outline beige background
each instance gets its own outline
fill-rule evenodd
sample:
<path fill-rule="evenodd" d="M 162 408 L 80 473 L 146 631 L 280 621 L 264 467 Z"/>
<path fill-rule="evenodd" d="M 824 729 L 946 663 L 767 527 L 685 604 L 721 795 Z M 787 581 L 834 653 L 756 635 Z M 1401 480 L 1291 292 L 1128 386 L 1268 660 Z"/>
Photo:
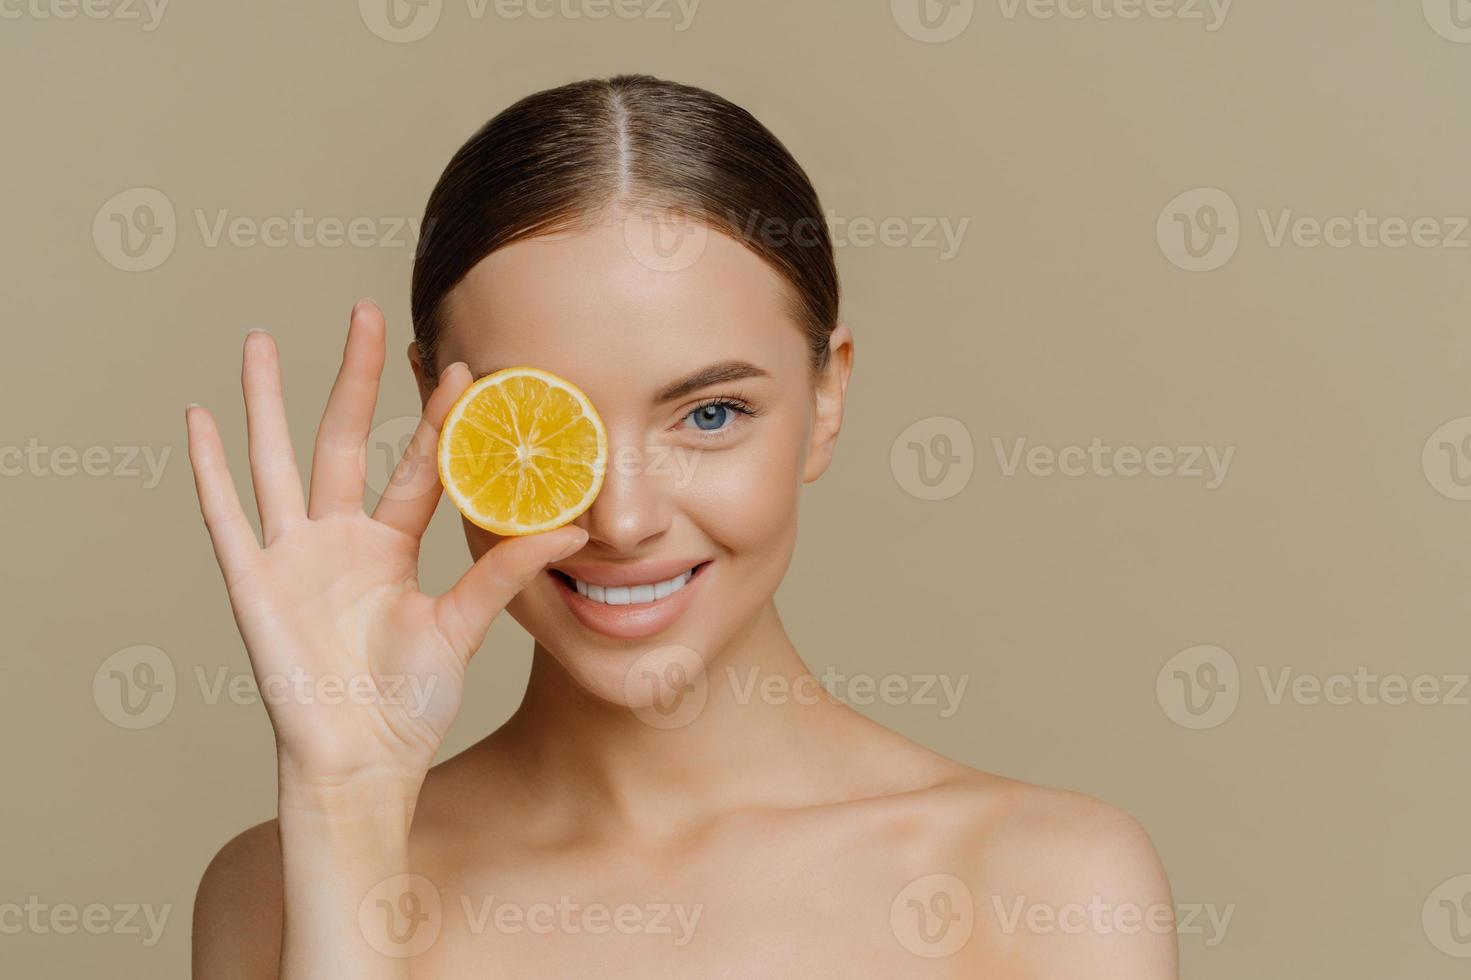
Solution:
<path fill-rule="evenodd" d="M 195 504 L 182 435 L 186 401 L 215 409 L 247 495 L 238 371 L 243 333 L 263 325 L 281 340 L 297 449 L 309 447 L 354 299 L 371 294 L 388 310 L 395 351 L 406 343 L 412 238 L 392 225 L 417 214 L 448 155 L 483 121 L 522 94 L 582 77 L 638 70 L 707 87 L 749 108 L 790 145 L 839 223 L 845 314 L 858 339 L 850 406 L 835 465 L 807 494 L 800 545 L 778 605 L 814 671 L 968 680 L 958 713 L 919 703 L 866 705 L 872 716 L 970 765 L 1097 794 L 1139 815 L 1164 855 L 1178 902 L 1232 914 L 1226 934 L 1180 937 L 1187 977 L 1453 978 L 1471 951 L 1440 902 L 1466 894 L 1468 819 L 1465 589 L 1471 576 L 1471 503 L 1461 502 L 1462 443 L 1471 409 L 1469 194 L 1471 31 L 1457 31 L 1448 0 L 1239 2 L 1220 24 L 1203 0 L 1091 0 L 1076 20 L 997 0 L 954 7 L 949 41 L 920 40 L 908 1 L 703 0 L 683 31 L 673 3 L 635 2 L 635 18 L 576 19 L 594 0 L 561 0 L 545 20 L 444 0 L 435 28 L 412 43 L 386 39 L 373 3 L 171 4 L 158 21 L 140 4 L 60 20 L 65 0 L 0 7 L 0 81 L 7 93 L 0 181 L 4 356 L 0 363 L 4 649 L 0 902 L 172 906 L 160 942 L 129 934 L 0 933 L 0 974 L 13 978 L 185 976 L 193 887 L 219 844 L 273 812 L 272 738 L 260 705 L 210 697 L 208 684 L 249 673 Z M 1086 446 L 1095 437 L 1108 446 L 1235 447 L 1226 478 L 1005 473 L 994 445 Z M 503 617 L 478 661 L 450 751 L 493 728 L 516 704 L 528 665 L 529 639 Z M 176 671 L 168 713 L 138 731 L 115 725 L 104 660 L 138 644 L 158 648 Z M 1379 677 L 1437 677 L 1440 704 L 1317 703 L 1272 691 L 1283 670 L 1321 680 L 1362 669 Z M 209 236 L 221 214 L 257 223 L 300 210 L 310 220 L 366 218 L 386 244 L 276 247 Z M 1356 216 L 1434 218 L 1417 246 L 1272 244 L 1281 216 Z M 903 431 L 934 416 L 969 434 L 948 499 L 922 500 Z M 1205 643 L 1224 648 L 1237 668 L 1203 729 L 1188 728 L 1170 658 Z M 1206 221 L 1194 188 L 1219 188 L 1239 211 L 1202 271 L 1185 271 L 1175 214 Z M 154 188 L 173 210 L 174 246 L 158 238 L 129 272 L 112 215 L 134 216 L 141 188 Z M 445 587 L 467 562 L 458 524 L 443 506 L 427 541 L 427 585 Z M 395 364 L 379 410 L 386 432 L 416 406 L 406 366 Z M 117 447 L 170 453 L 155 487 Z M 894 218 L 887 244 L 842 229 Z M 68 448 L 92 455 L 94 474 L 65 475 Z M 952 256 L 929 220 L 965 233 Z"/>

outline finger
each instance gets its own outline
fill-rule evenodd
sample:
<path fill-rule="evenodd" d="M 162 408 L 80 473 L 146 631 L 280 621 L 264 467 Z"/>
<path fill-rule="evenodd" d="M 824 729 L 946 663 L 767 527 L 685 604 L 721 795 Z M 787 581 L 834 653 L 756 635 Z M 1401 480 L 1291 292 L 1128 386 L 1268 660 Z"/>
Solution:
<path fill-rule="evenodd" d="M 365 475 L 363 469 L 362 453 L 370 430 L 384 359 L 384 320 L 381 312 L 373 302 L 365 300 L 354 305 L 342 362 L 318 431 L 314 451 L 308 513 L 313 519 L 330 513 L 362 512 Z"/>
<path fill-rule="evenodd" d="M 387 488 L 375 507 L 373 517 L 416 539 L 422 537 L 432 518 L 442 493 L 437 467 L 438 438 L 445 416 L 473 378 L 464 362 L 455 362 L 442 373 L 435 389 L 426 403 L 422 418 L 392 476 Z"/>
<path fill-rule="evenodd" d="M 264 541 L 268 546 L 281 530 L 306 516 L 303 492 L 289 433 L 283 402 L 279 354 L 273 338 L 267 332 L 256 330 L 246 337 L 242 375 L 248 428 L 249 458 Z"/>
<path fill-rule="evenodd" d="M 189 453 L 200 507 L 219 564 L 228 584 L 236 578 L 260 547 L 242 508 L 226 462 L 216 423 L 209 411 L 192 404 L 185 410 Z"/>
<path fill-rule="evenodd" d="M 571 555 L 587 542 L 587 531 L 575 526 L 566 526 L 551 531 L 520 537 L 506 538 L 489 549 L 438 602 L 439 625 L 443 633 L 462 650 L 467 660 L 478 648 L 496 615 L 549 564 Z"/>

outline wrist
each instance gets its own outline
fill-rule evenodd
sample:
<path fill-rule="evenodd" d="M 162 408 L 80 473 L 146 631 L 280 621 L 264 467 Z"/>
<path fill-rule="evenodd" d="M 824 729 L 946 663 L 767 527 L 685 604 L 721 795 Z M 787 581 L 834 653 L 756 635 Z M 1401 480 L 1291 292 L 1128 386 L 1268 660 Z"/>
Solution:
<path fill-rule="evenodd" d="M 350 776 L 330 777 L 303 774 L 284 759 L 278 763 L 278 803 L 281 817 L 318 820 L 364 821 L 379 820 L 390 822 L 401 820 L 407 829 L 424 776 L 389 770 L 356 773 Z"/>
<path fill-rule="evenodd" d="M 416 781 L 381 774 L 343 779 L 305 778 L 282 765 L 279 775 L 278 830 L 281 848 L 283 877 L 282 977 L 407 978 L 409 961 L 383 957 L 384 947 L 362 911 L 381 897 L 385 888 L 393 892 L 410 872 L 409 837 L 418 786 Z"/>

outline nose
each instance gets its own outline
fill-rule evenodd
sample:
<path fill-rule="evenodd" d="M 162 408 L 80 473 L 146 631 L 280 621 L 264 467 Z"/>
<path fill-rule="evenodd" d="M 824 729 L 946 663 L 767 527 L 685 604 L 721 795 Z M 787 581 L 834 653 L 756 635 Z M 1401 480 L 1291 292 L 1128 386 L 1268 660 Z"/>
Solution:
<path fill-rule="evenodd" d="M 644 447 L 641 440 L 614 440 L 610 432 L 608 461 L 601 490 L 591 506 L 574 523 L 589 532 L 588 548 L 597 545 L 616 555 L 636 555 L 669 528 L 673 511 L 671 496 L 673 482 L 662 474 L 659 467 L 649 464 L 653 454 L 652 447 Z"/>

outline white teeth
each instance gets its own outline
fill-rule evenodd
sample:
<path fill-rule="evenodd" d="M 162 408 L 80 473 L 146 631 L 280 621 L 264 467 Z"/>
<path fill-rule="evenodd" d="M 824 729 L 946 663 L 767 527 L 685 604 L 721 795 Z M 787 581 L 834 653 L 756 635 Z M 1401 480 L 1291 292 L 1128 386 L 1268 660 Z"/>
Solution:
<path fill-rule="evenodd" d="M 594 601 L 611 605 L 640 604 L 662 599 L 680 590 L 689 580 L 693 573 L 692 568 L 671 579 L 657 583 L 628 586 L 606 587 L 573 579 L 577 593 Z"/>

